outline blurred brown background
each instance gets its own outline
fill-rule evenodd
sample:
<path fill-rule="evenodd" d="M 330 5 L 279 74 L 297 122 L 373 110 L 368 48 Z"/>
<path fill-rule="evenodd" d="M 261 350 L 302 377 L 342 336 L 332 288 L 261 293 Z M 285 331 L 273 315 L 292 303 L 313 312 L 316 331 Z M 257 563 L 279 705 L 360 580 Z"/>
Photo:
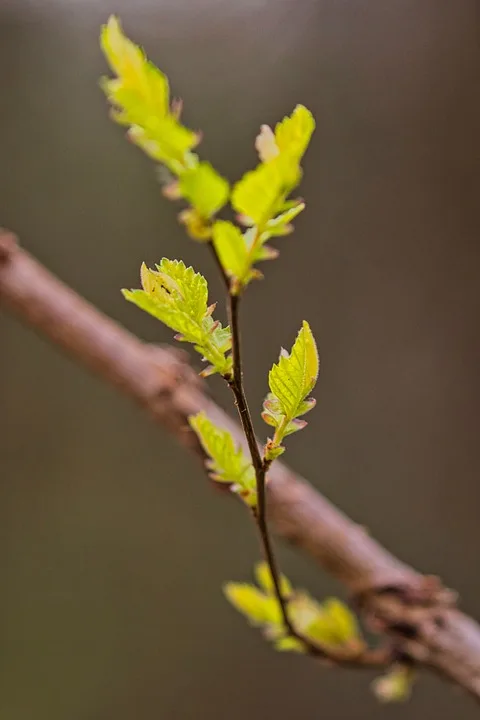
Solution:
<path fill-rule="evenodd" d="M 185 121 L 206 133 L 200 152 L 233 180 L 255 163 L 253 140 L 261 122 L 274 123 L 301 101 L 314 112 L 319 125 L 306 160 L 302 193 L 309 203 L 293 237 L 281 241 L 281 260 L 266 267 L 268 280 L 251 288 L 244 311 L 247 385 L 255 409 L 266 391 L 266 373 L 282 344 L 289 346 L 303 317 L 310 320 L 321 350 L 322 371 L 308 430 L 289 441 L 288 461 L 396 553 L 425 571 L 437 573 L 460 592 L 464 609 L 479 617 L 479 410 L 480 192 L 479 7 L 477 0 L 323 0 L 96 0 L 0 0 L 0 223 L 18 231 L 24 245 L 81 293 L 143 338 L 169 342 L 172 334 L 122 300 L 119 287 L 136 285 L 140 262 L 179 255 L 210 276 L 213 299 L 222 290 L 207 252 L 185 238 L 176 221 L 177 208 L 162 199 L 151 165 L 111 122 L 97 80 L 106 69 L 98 47 L 99 26 L 113 10 L 122 16 L 126 29 L 170 75 L 175 95 L 185 98 Z M 319 671 L 311 661 L 273 653 L 225 602 L 219 589 L 226 579 L 247 579 L 259 553 L 242 508 L 209 490 L 198 465 L 126 401 L 4 313 L 0 317 L 0 517 L 1 551 L 0 715 L 9 720 L 178 720 L 348 719 L 477 717 L 474 703 L 432 678 L 421 680 L 409 705 L 386 709 L 376 705 L 364 673 Z M 306 559 L 282 548 L 282 562 L 293 580 L 321 596 L 342 591 Z M 220 402 L 230 401 L 217 379 L 209 383 Z"/>

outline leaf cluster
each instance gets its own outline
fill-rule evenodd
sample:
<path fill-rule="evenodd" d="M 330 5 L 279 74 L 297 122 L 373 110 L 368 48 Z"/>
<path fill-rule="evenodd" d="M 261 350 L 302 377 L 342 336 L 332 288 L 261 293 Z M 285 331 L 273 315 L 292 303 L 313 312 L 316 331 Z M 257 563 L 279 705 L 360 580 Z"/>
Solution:
<path fill-rule="evenodd" d="M 273 365 L 269 373 L 269 384 L 270 392 L 264 402 L 262 417 L 266 423 L 274 427 L 275 431 L 274 437 L 266 443 L 265 456 L 269 462 L 274 459 L 285 451 L 281 443 L 286 436 L 304 428 L 307 422 L 298 418 L 310 411 L 315 405 L 315 399 L 308 397 L 315 385 L 318 376 L 319 368 L 318 350 L 308 322 L 304 321 L 290 353 L 282 349 L 278 363 Z"/>
<path fill-rule="evenodd" d="M 231 333 L 229 327 L 222 327 L 221 323 L 213 319 L 212 314 L 216 305 L 208 305 L 208 288 L 206 279 L 181 261 L 163 258 L 155 270 L 149 269 L 144 263 L 141 268 L 141 277 L 142 289 L 122 290 L 125 298 L 158 319 L 177 333 L 176 340 L 192 343 L 194 347 L 210 365 L 201 373 L 206 376 L 217 372 L 226 377 L 231 373 L 232 364 L 231 353 Z"/>
<path fill-rule="evenodd" d="M 202 162 L 193 150 L 200 143 L 201 135 L 181 123 L 181 102 L 171 101 L 168 79 L 146 56 L 142 49 L 125 36 L 119 20 L 113 15 L 101 30 L 101 47 L 116 78 L 102 78 L 101 85 L 112 106 L 112 117 L 119 125 L 128 126 L 128 137 L 150 157 L 168 170 L 168 181 L 165 190 L 167 197 L 184 199 L 191 205 L 180 216 L 191 236 L 199 241 L 210 237 L 210 220 L 227 201 L 230 191 L 229 184 L 208 162 Z"/>
<path fill-rule="evenodd" d="M 336 598 L 328 598 L 322 603 L 317 602 L 306 593 L 294 590 L 289 580 L 282 575 L 282 596 L 287 599 L 289 615 L 296 629 L 301 637 L 321 648 L 338 648 L 347 649 L 353 652 L 362 647 L 363 643 L 355 616 L 346 605 Z M 308 648 L 301 639 L 290 636 L 285 629 L 279 604 L 275 594 L 271 576 L 267 563 L 260 563 L 255 568 L 256 585 L 241 583 L 227 583 L 223 590 L 231 604 L 246 617 L 250 624 L 261 628 L 267 638 L 272 641 L 277 650 L 305 653 Z"/>
<path fill-rule="evenodd" d="M 121 125 L 128 127 L 128 137 L 162 168 L 161 177 L 166 178 L 164 193 L 170 199 L 183 199 L 188 205 L 179 215 L 190 236 L 198 241 L 212 241 L 233 290 L 238 293 L 253 279 L 263 277 L 255 266 L 259 261 L 276 258 L 279 252 L 265 244 L 269 238 L 288 235 L 293 230 L 291 222 L 304 208 L 303 201 L 286 199 L 300 181 L 302 173 L 300 163 L 315 126 L 312 114 L 300 104 L 272 130 L 264 125 L 256 142 L 260 160 L 258 167 L 247 173 L 233 187 L 207 162 L 201 160 L 194 151 L 202 136 L 181 123 L 182 104 L 178 101 L 171 101 L 168 79 L 146 56 L 142 49 L 125 36 L 118 18 L 112 16 L 101 31 L 101 46 L 115 77 L 102 79 L 101 85 L 112 107 L 112 118 Z M 241 227 L 229 221 L 214 218 L 229 200 L 239 217 Z"/>
<path fill-rule="evenodd" d="M 230 433 L 216 426 L 203 411 L 189 418 L 190 425 L 196 433 L 207 456 L 207 465 L 211 479 L 218 482 L 230 484 L 232 492 L 236 493 L 249 507 L 255 507 L 257 502 L 257 494 L 255 473 L 251 461 L 247 458 L 242 449 L 236 446 Z"/>
<path fill-rule="evenodd" d="M 301 163 L 315 127 L 313 115 L 301 104 L 272 128 L 263 124 L 255 142 L 259 163 L 233 186 L 195 152 L 202 136 L 181 122 L 182 103 L 171 99 L 168 79 L 124 33 L 118 19 L 112 16 L 101 32 L 101 46 L 115 77 L 102 79 L 101 85 L 112 107 L 112 118 L 127 129 L 129 139 L 157 163 L 165 197 L 184 202 L 179 218 L 192 239 L 211 244 L 226 279 L 231 302 L 254 279 L 263 277 L 256 264 L 278 257 L 278 251 L 267 243 L 272 239 L 292 233 L 292 222 L 305 207 L 302 200 L 290 197 L 302 179 Z M 267 440 L 262 458 L 250 450 L 257 469 L 228 431 L 215 425 L 203 411 L 188 419 L 203 448 L 210 477 L 217 483 L 227 484 L 253 512 L 261 529 L 259 493 L 264 493 L 265 476 L 272 462 L 284 452 L 283 440 L 308 424 L 301 418 L 316 405 L 311 395 L 318 377 L 319 361 L 315 340 L 308 323 L 304 320 L 290 352 L 282 349 L 278 363 L 272 365 L 268 378 L 269 392 L 263 404 L 262 419 L 275 430 L 272 438 Z M 355 617 L 346 605 L 333 597 L 320 603 L 303 591 L 295 590 L 285 576 L 277 574 L 274 560 L 255 566 L 256 585 L 245 583 L 228 583 L 224 589 L 228 600 L 280 650 L 305 653 L 314 646 L 328 652 L 339 648 L 354 654 L 365 647 Z M 141 289 L 123 290 L 125 298 L 173 329 L 178 341 L 190 343 L 208 364 L 201 375 L 220 374 L 234 387 L 235 377 L 232 356 L 232 331 L 214 318 L 215 304 L 209 304 L 207 280 L 181 261 L 163 258 L 154 269 L 141 265 Z M 412 679 L 409 668 L 398 665 L 376 682 L 375 690 L 382 700 L 398 700 L 408 696 Z M 229 201 L 237 222 L 216 217 Z"/>

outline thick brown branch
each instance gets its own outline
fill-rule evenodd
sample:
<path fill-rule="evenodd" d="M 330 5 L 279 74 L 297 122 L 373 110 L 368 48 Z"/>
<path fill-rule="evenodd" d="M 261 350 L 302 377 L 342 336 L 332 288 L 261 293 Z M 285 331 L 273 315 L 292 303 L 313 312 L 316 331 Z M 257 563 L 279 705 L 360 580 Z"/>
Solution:
<path fill-rule="evenodd" d="M 270 521 L 278 534 L 297 545 L 346 586 L 359 605 L 364 616 L 378 629 L 393 638 L 400 648 L 422 664 L 438 672 L 480 699 L 480 626 L 453 607 L 451 595 L 437 582 L 418 573 L 385 550 L 359 526 L 334 507 L 305 481 L 279 462 L 272 467 L 267 491 Z M 199 381 L 184 359 L 178 353 L 145 344 L 97 310 L 56 278 L 17 245 L 12 235 L 0 232 L 0 301 L 25 321 L 65 350 L 77 360 L 144 406 L 159 423 L 170 430 L 181 442 L 203 457 L 200 447 L 186 420 L 187 416 L 203 409 L 215 423 L 230 428 L 239 442 L 244 442 L 243 434 L 234 422 L 206 396 Z"/>

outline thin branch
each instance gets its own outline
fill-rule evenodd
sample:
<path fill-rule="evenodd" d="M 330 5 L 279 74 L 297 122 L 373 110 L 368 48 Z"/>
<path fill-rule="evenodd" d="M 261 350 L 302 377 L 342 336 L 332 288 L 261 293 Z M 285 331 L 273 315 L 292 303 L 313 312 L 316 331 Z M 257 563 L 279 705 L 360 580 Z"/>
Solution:
<path fill-rule="evenodd" d="M 266 468 L 260 453 L 245 392 L 243 378 L 243 364 L 239 318 L 240 294 L 235 293 L 214 245 L 211 241 L 209 245 L 215 262 L 219 270 L 227 290 L 227 309 L 232 338 L 232 355 L 233 377 L 227 381 L 233 393 L 240 420 L 251 458 L 256 480 L 257 506 L 253 512 L 254 519 L 259 533 L 263 553 L 271 575 L 276 598 L 279 604 L 284 626 L 289 635 L 298 639 L 302 640 L 294 628 L 288 615 L 287 602 L 282 593 L 280 573 L 268 527 L 266 511 Z M 319 654 L 320 650 L 306 643 L 312 653 Z"/>
<path fill-rule="evenodd" d="M 302 642 L 307 652 L 312 656 L 333 659 L 338 663 L 367 667 L 386 663 L 385 655 L 362 647 L 362 652 L 351 653 L 332 650 L 330 654 L 324 649 L 313 643 L 297 631 L 290 618 L 288 611 L 288 601 L 283 595 L 281 583 L 281 575 L 267 521 L 266 476 L 271 463 L 264 460 L 261 456 L 245 391 L 243 379 L 243 362 L 239 314 L 241 295 L 234 290 L 214 245 L 210 242 L 210 248 L 227 290 L 227 309 L 232 338 L 232 378 L 225 378 L 234 395 L 236 405 L 255 473 L 257 498 L 257 504 L 252 513 L 259 535 L 262 551 L 272 579 L 276 599 L 279 605 L 283 623 L 287 635 Z"/>
<path fill-rule="evenodd" d="M 230 292 L 228 298 L 228 306 L 229 322 L 232 334 L 233 379 L 229 384 L 232 389 L 251 457 L 256 479 L 257 499 L 257 506 L 254 513 L 266 562 L 267 562 L 273 582 L 276 598 L 279 604 L 285 629 L 293 637 L 300 639 L 288 615 L 287 602 L 282 593 L 280 574 L 268 527 L 266 512 L 266 495 L 265 491 L 266 479 L 266 472 L 255 435 L 253 424 L 245 393 L 243 379 L 241 343 L 239 321 L 239 310 L 240 296 Z"/>
<path fill-rule="evenodd" d="M 278 534 L 294 543 L 343 584 L 357 602 L 364 618 L 396 643 L 399 649 L 418 663 L 439 673 L 480 700 L 480 626 L 455 607 L 451 595 L 438 581 L 420 574 L 387 551 L 304 480 L 277 460 L 270 470 L 267 488 L 269 519 Z M 92 306 L 50 273 L 27 253 L 19 248 L 11 234 L 0 232 L 0 302 L 78 361 L 142 405 L 158 423 L 173 433 L 178 440 L 204 460 L 203 452 L 187 421 L 188 416 L 204 410 L 214 423 L 231 431 L 238 442 L 244 442 L 243 434 L 232 420 L 206 396 L 201 382 L 180 353 L 145 344 Z"/>

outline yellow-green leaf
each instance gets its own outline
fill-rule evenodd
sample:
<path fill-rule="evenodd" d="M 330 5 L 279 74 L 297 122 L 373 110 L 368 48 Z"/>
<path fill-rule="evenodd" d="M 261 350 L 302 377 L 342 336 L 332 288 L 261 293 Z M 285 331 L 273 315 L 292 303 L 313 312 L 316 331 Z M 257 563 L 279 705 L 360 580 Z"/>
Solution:
<path fill-rule="evenodd" d="M 358 624 L 356 617 L 346 604 L 335 598 L 328 598 L 323 603 L 323 609 L 334 631 L 336 637 L 339 643 L 344 644 L 358 640 L 360 636 Z"/>
<path fill-rule="evenodd" d="M 281 625 L 282 619 L 280 608 L 275 598 L 267 596 L 254 586 L 242 583 L 229 583 L 224 586 L 224 591 L 227 598 L 234 607 L 245 616 L 252 624 L 270 626 L 272 629 Z"/>
<path fill-rule="evenodd" d="M 170 115 L 156 122 L 145 122 L 141 125 L 131 125 L 128 135 L 132 142 L 140 147 L 151 158 L 166 165 L 175 174 L 182 173 L 186 158 L 186 154 L 198 143 L 198 137 L 196 133 L 181 125 Z M 131 117 L 128 113 L 120 116 L 123 124 L 130 124 Z"/>
<path fill-rule="evenodd" d="M 305 592 L 296 592 L 294 598 L 289 604 L 289 610 L 290 616 L 296 628 L 302 635 L 305 634 L 312 624 L 319 616 L 323 616 L 322 606 Z"/>
<path fill-rule="evenodd" d="M 198 323 L 173 305 L 164 304 L 155 297 L 140 289 L 135 289 L 129 290 L 125 289 L 121 291 L 127 300 L 159 320 L 168 327 L 176 332 L 181 334 L 183 339 L 191 343 L 200 343 L 202 339 L 201 329 Z"/>
<path fill-rule="evenodd" d="M 277 413 L 283 415 L 287 423 L 306 412 L 303 403 L 315 385 L 318 376 L 319 366 L 318 354 L 314 338 L 308 323 L 305 320 L 289 355 L 286 351 L 282 351 L 278 364 L 274 365 L 269 374 L 269 382 L 270 390 L 277 403 L 276 408 Z"/>
<path fill-rule="evenodd" d="M 245 222 L 259 226 L 263 226 L 269 219 L 273 217 L 283 201 L 283 180 L 275 163 L 259 164 L 256 169 L 247 173 L 243 177 L 233 188 L 231 200 L 233 208 L 245 218 Z"/>
<path fill-rule="evenodd" d="M 168 80 L 164 74 L 148 60 L 141 48 L 126 37 L 118 19 L 113 15 L 102 29 L 100 40 L 102 49 L 109 64 L 117 77 L 113 79 L 103 79 L 102 87 L 113 107 L 113 119 L 120 124 L 130 126 L 129 135 L 133 142 L 143 149 L 152 158 L 167 165 L 174 173 L 178 173 L 192 162 L 190 151 L 199 141 L 199 135 L 181 124 L 178 119 L 178 111 L 174 108 L 170 108 Z"/>
<path fill-rule="evenodd" d="M 305 209 L 305 204 L 302 202 L 296 202 L 293 207 L 291 207 L 287 210 L 281 213 L 267 222 L 264 234 L 265 239 L 276 236 L 283 236 L 289 234 L 293 228 L 290 224 L 293 219 L 301 212 Z"/>
<path fill-rule="evenodd" d="M 100 39 L 102 49 L 111 68 L 124 83 L 126 87 L 136 88 L 145 99 L 156 103 L 158 112 L 164 114 L 168 111 L 169 99 L 168 81 L 165 76 L 156 68 L 149 64 L 141 48 L 128 39 L 123 32 L 121 24 L 118 18 L 111 15 L 107 23 L 102 27 Z M 156 93 L 153 98 L 153 89 Z"/>
<path fill-rule="evenodd" d="M 356 647 L 360 645 L 361 638 L 356 618 L 346 605 L 334 598 L 327 599 L 324 603 L 320 604 L 305 593 L 297 593 L 290 605 L 290 613 L 295 625 L 301 634 L 318 644 L 328 646 L 345 646 Z"/>
<path fill-rule="evenodd" d="M 238 227 L 227 221 L 218 221 L 213 225 L 212 232 L 212 237 L 215 249 L 217 253 L 223 268 L 229 277 L 234 277 L 241 283 L 245 283 L 250 273 L 250 259 L 246 242 L 244 237 Z"/>
<path fill-rule="evenodd" d="M 210 218 L 224 205 L 228 198 L 229 192 L 229 185 L 227 181 L 217 173 L 209 163 L 202 162 L 192 168 L 187 170 L 181 175 L 179 184 L 182 194 L 198 212 L 203 218 Z"/>
<path fill-rule="evenodd" d="M 294 157 L 299 164 L 301 159 L 307 148 L 312 134 L 315 128 L 315 122 L 312 114 L 307 108 L 302 105 L 297 105 L 294 110 L 291 116 L 287 116 L 281 122 L 276 125 L 275 132 L 275 141 L 279 149 L 280 155 L 286 153 Z"/>
<path fill-rule="evenodd" d="M 216 426 L 203 411 L 190 417 L 189 421 L 209 458 L 207 462 L 213 480 L 233 484 L 234 490 L 244 499 L 254 500 L 256 496 L 256 486 L 254 470 L 250 460 L 245 456 L 242 449 L 237 447 L 230 433 Z"/>
<path fill-rule="evenodd" d="M 199 322 L 206 316 L 208 304 L 208 286 L 205 277 L 194 271 L 193 267 L 188 267 L 181 261 L 163 258 L 158 266 L 156 264 L 156 271 L 150 270 L 143 264 L 141 274 L 142 284 L 145 290 L 151 293 L 163 293 L 164 300 L 182 309 L 191 317 Z M 149 285 L 145 285 L 147 276 L 149 281 Z M 164 298 L 165 294 L 169 297 Z"/>
<path fill-rule="evenodd" d="M 231 334 L 229 328 L 222 328 L 221 324 L 211 317 L 214 306 L 208 306 L 208 287 L 204 277 L 180 261 L 163 258 L 160 264 L 156 266 L 156 270 L 148 269 L 144 263 L 141 269 L 142 290 L 124 290 L 123 294 L 128 300 L 160 320 L 166 325 L 178 333 L 177 340 L 193 343 L 195 347 L 213 366 L 207 370 L 210 374 L 214 371 L 226 376 L 231 372 L 232 359 L 227 353 L 231 348 Z"/>

